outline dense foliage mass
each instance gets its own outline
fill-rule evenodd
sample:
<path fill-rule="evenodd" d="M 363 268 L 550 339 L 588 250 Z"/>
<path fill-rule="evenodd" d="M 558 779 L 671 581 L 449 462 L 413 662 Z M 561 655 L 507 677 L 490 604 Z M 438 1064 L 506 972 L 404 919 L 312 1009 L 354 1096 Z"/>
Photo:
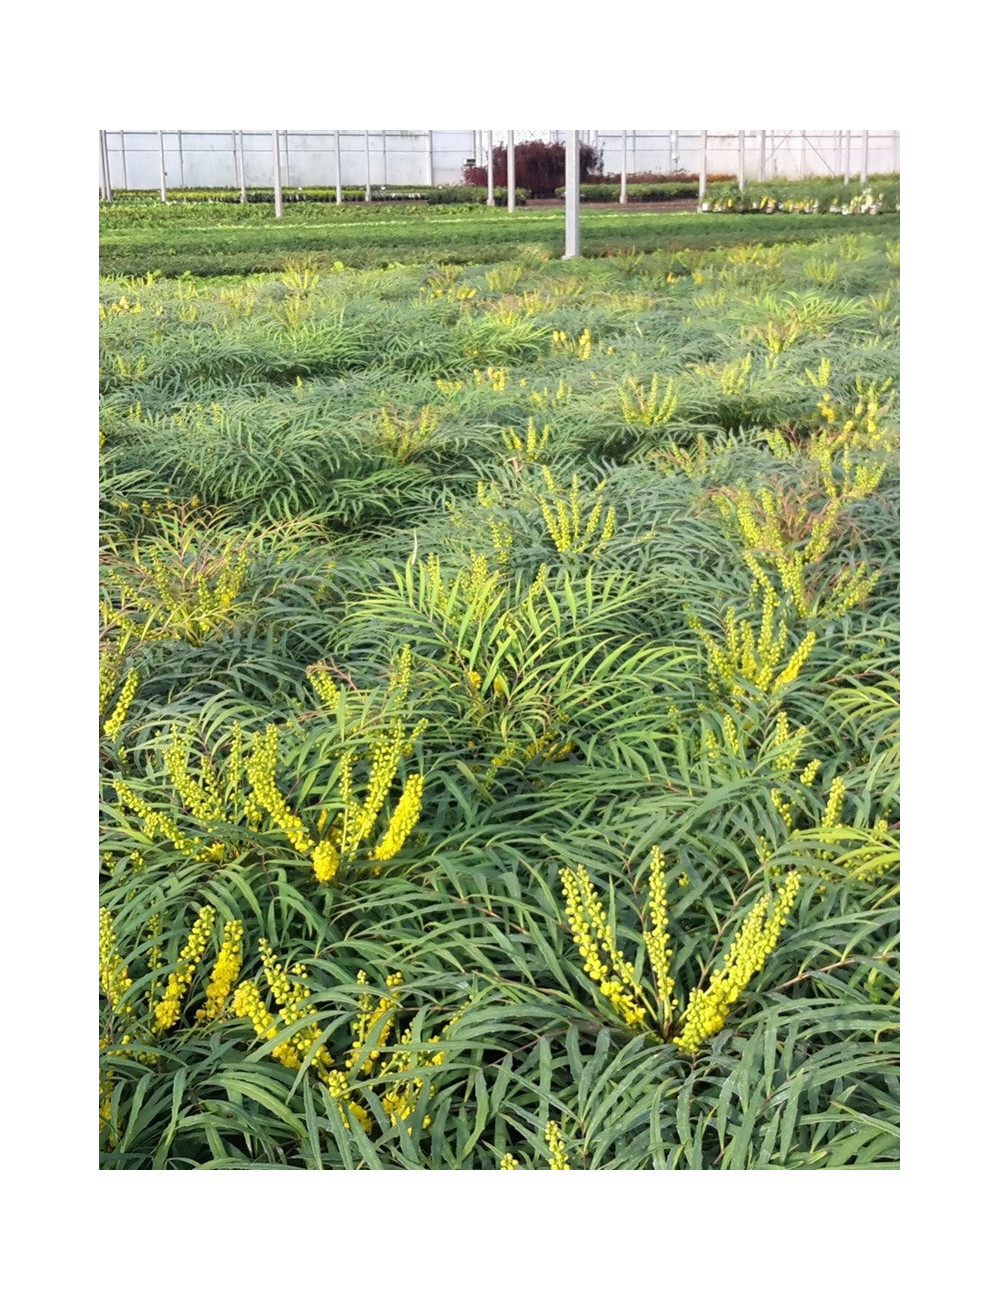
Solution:
<path fill-rule="evenodd" d="M 561 264 L 539 247 L 502 262 L 335 269 L 319 256 L 241 279 L 104 278 L 101 283 L 101 684 L 100 1143 L 103 1168 L 648 1169 L 893 1167 L 898 1159 L 898 243 L 882 218 L 860 218 L 810 242 L 639 252 Z"/>

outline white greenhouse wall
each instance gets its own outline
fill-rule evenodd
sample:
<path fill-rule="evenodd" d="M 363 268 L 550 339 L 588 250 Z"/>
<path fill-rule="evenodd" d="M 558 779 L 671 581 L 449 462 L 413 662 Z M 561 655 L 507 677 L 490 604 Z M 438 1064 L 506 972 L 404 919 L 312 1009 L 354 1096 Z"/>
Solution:
<path fill-rule="evenodd" d="M 253 188 L 270 187 L 274 182 L 273 131 L 106 131 L 111 189 L 160 190 L 161 135 L 167 189 L 239 186 L 240 150 L 246 186 Z M 486 130 L 381 130 L 368 132 L 367 152 L 364 129 L 339 131 L 342 185 L 354 187 L 366 184 L 366 151 L 372 187 L 460 184 L 467 159 L 485 164 L 487 137 Z M 861 130 L 744 130 L 743 177 L 747 180 L 840 176 L 861 171 L 865 141 Z M 698 174 L 702 160 L 702 131 L 701 130 L 582 130 L 580 139 L 601 149 L 606 174 L 620 173 L 624 161 L 626 173 L 683 171 Z M 288 189 L 335 185 L 337 140 L 334 131 L 279 131 L 282 185 Z M 706 172 L 738 174 L 740 153 L 739 131 L 708 132 Z M 899 132 L 890 130 L 867 131 L 867 173 L 899 172 Z M 515 130 L 515 139 L 564 140 L 566 132 L 548 129 Z M 493 131 L 493 147 L 506 145 L 506 129 Z"/>

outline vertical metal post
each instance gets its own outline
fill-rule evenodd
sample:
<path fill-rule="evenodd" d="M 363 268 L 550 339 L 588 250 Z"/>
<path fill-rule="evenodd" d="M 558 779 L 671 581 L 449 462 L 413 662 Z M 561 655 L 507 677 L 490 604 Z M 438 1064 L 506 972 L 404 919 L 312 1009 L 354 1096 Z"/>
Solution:
<path fill-rule="evenodd" d="M 433 131 L 429 129 L 427 132 L 427 185 L 433 187 L 434 183 L 433 143 Z"/>
<path fill-rule="evenodd" d="M 104 201 L 110 201 L 112 196 L 110 183 L 109 164 L 107 151 L 106 132 L 101 130 L 99 136 L 100 177 L 101 197 Z"/>
<path fill-rule="evenodd" d="M 838 130 L 835 134 L 834 161 L 833 170 L 834 174 L 839 174 L 842 168 L 842 131 Z"/>
<path fill-rule="evenodd" d="M 123 183 L 122 188 L 127 191 L 128 187 L 127 169 L 126 152 L 125 133 L 123 129 L 120 133 L 121 139 L 121 149 L 122 163 Z"/>
<path fill-rule="evenodd" d="M 487 157 L 486 161 L 487 177 L 487 195 L 486 202 L 488 207 L 495 207 L 494 165 L 493 160 L 493 140 L 492 129 L 486 132 L 487 150 Z"/>
<path fill-rule="evenodd" d="M 739 130 L 738 135 L 738 151 L 737 172 L 738 188 L 742 191 L 745 185 L 745 130 Z"/>
<path fill-rule="evenodd" d="M 184 189 L 184 173 L 183 158 L 182 133 L 179 129 L 177 133 L 178 143 L 179 171 L 179 183 L 182 190 Z"/>
<path fill-rule="evenodd" d="M 865 129 L 862 133 L 862 155 L 860 179 L 861 184 L 866 184 L 868 177 L 869 151 L 869 132 Z"/>
<path fill-rule="evenodd" d="M 237 134 L 234 129 L 232 132 L 232 148 L 234 172 L 234 186 L 238 191 L 239 187 L 239 169 L 237 139 Z"/>
<path fill-rule="evenodd" d="M 163 130 L 157 132 L 158 140 L 160 192 L 161 202 L 167 202 L 166 172 Z"/>
<path fill-rule="evenodd" d="M 707 166 L 708 134 L 705 129 L 701 133 L 700 165 L 699 174 L 699 202 L 705 199 L 707 183 Z"/>
<path fill-rule="evenodd" d="M 283 133 L 284 139 L 285 184 L 291 189 L 290 149 L 289 151 L 289 134 L 287 130 Z"/>
<path fill-rule="evenodd" d="M 371 173 L 370 140 L 369 131 L 365 129 L 364 134 L 365 156 L 365 202 L 371 202 Z"/>
<path fill-rule="evenodd" d="M 851 140 L 851 133 L 849 130 L 844 133 L 844 179 L 845 185 L 850 183 L 850 162 Z"/>
<path fill-rule="evenodd" d="M 567 139 L 565 147 L 565 219 L 566 227 L 564 259 L 580 258 L 580 173 L 579 132 L 575 130 L 567 131 Z"/>
<path fill-rule="evenodd" d="M 671 171 L 676 171 L 680 160 L 679 147 L 679 131 L 675 129 L 670 132 Z"/>
<path fill-rule="evenodd" d="M 383 180 L 383 188 L 387 187 L 389 183 L 388 172 L 387 137 L 387 133 L 384 128 L 381 133 L 382 139 Z"/>
<path fill-rule="evenodd" d="M 627 204 L 627 131 L 623 130 L 621 143 L 622 151 L 622 158 L 620 182 L 620 189 L 619 202 L 623 205 Z"/>
<path fill-rule="evenodd" d="M 892 169 L 893 173 L 900 173 L 900 140 L 898 131 L 893 131 L 892 136 Z"/>
<path fill-rule="evenodd" d="M 334 135 L 335 179 L 336 204 L 343 204 L 343 199 L 341 165 L 340 134 L 340 130 L 335 130 Z"/>
<path fill-rule="evenodd" d="M 514 133 L 511 129 L 507 131 L 507 206 L 510 213 L 515 212 L 516 199 L 515 188 L 516 182 Z"/>
<path fill-rule="evenodd" d="M 240 199 L 240 203 L 245 205 L 247 202 L 247 195 L 245 173 L 245 162 L 243 132 L 238 130 L 237 134 L 237 150 L 238 180 Z"/>
<path fill-rule="evenodd" d="M 760 132 L 760 150 L 759 173 L 759 179 L 762 184 L 765 180 L 766 158 L 766 130 L 762 129 Z"/>
<path fill-rule="evenodd" d="M 799 179 L 804 179 L 805 175 L 806 134 L 804 130 L 800 131 L 799 152 Z"/>
<path fill-rule="evenodd" d="M 283 201 L 281 179 L 281 162 L 279 132 L 275 130 L 272 134 L 273 140 L 273 172 L 275 217 L 280 219 L 283 215 Z"/>

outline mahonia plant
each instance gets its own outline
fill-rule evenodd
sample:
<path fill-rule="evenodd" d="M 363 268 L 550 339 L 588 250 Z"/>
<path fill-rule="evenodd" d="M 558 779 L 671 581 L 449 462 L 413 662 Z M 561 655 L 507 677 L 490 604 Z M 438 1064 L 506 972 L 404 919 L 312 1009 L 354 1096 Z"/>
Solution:
<path fill-rule="evenodd" d="M 369 991 L 368 976 L 364 970 L 358 972 L 358 1011 L 351 1024 L 352 1042 L 339 1065 L 323 1040 L 319 1024 L 308 1022 L 311 993 L 303 964 L 283 965 L 265 939 L 259 941 L 264 978 L 275 1010 L 271 1011 L 255 980 L 245 980 L 236 990 L 233 1001 L 234 1014 L 250 1020 L 256 1037 L 266 1042 L 281 1037 L 270 1053 L 284 1066 L 297 1070 L 305 1066 L 313 1070 L 334 1102 L 345 1128 L 350 1128 L 350 1115 L 370 1134 L 374 1119 L 360 1086 L 375 1094 L 382 1112 L 392 1127 L 404 1125 L 417 1108 L 426 1082 L 428 1100 L 435 1089 L 423 1072 L 437 1070 L 445 1061 L 445 1048 L 430 1050 L 412 1048 L 412 1024 L 402 1027 L 402 1009 L 398 992 L 405 979 L 399 971 L 387 976 L 385 993 L 377 997 Z M 457 1024 L 461 1011 L 426 1042 L 435 1046 Z M 424 1128 L 432 1122 L 429 1115 L 423 1120 Z"/>
<path fill-rule="evenodd" d="M 665 858 L 658 845 L 650 853 L 646 915 L 641 936 L 653 982 L 651 990 L 638 983 L 634 966 L 619 948 L 604 906 L 584 866 L 560 870 L 566 917 L 587 974 L 610 1005 L 614 1014 L 627 1028 L 654 1032 L 692 1054 L 723 1027 L 731 1007 L 737 1002 L 776 945 L 781 931 L 787 921 L 802 878 L 791 870 L 775 892 L 768 891 L 757 901 L 733 940 L 720 967 L 713 971 L 707 989 L 692 989 L 682 1011 L 676 995 L 670 959 Z"/>

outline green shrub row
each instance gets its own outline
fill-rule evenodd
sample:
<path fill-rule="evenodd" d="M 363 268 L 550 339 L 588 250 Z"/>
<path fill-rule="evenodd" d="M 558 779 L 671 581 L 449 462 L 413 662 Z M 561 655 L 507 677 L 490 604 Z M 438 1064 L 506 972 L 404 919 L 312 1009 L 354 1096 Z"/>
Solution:
<path fill-rule="evenodd" d="M 487 192 L 485 187 L 463 186 L 372 187 L 372 202 L 421 202 L 431 205 L 485 203 Z M 233 189 L 221 188 L 190 188 L 181 190 L 168 189 L 168 202 L 203 202 L 241 204 L 239 192 Z M 337 203 L 336 189 L 332 187 L 283 189 L 282 195 L 284 204 L 305 203 Z M 245 201 L 250 204 L 273 204 L 274 188 L 247 188 Z M 145 200 L 157 196 L 158 190 L 115 190 L 113 202 L 128 200 Z M 365 202 L 365 187 L 342 187 L 342 200 L 346 203 Z M 507 203 L 506 188 L 497 187 L 495 191 L 496 202 Z M 527 197 L 527 190 L 518 188 L 515 193 L 516 203 L 525 204 Z"/>
<path fill-rule="evenodd" d="M 663 201 L 680 198 L 693 198 L 698 196 L 698 183 L 678 182 L 664 183 L 637 184 L 629 183 L 627 187 L 627 196 L 629 201 Z M 620 184 L 603 183 L 581 185 L 580 192 L 581 202 L 611 202 L 618 201 L 620 194 Z M 557 197 L 565 197 L 565 187 L 556 190 Z"/>

